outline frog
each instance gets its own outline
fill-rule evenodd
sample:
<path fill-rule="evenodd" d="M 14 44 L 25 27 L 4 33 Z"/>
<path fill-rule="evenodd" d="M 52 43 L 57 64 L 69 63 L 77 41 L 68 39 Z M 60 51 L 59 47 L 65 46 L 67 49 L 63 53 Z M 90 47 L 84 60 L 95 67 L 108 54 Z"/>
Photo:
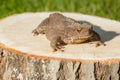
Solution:
<path fill-rule="evenodd" d="M 105 46 L 105 45 L 102 41 L 100 36 L 97 32 L 93 30 L 93 26 L 89 24 L 85 23 L 81 24 L 76 20 L 69 17 L 67 17 L 63 15 L 60 13 L 53 13 L 48 16 L 50 17 L 45 18 L 35 29 L 34 28 L 32 32 L 34 36 L 36 36 L 40 34 L 45 34 L 47 39 L 50 41 L 50 45 L 54 52 L 59 50 L 63 51 L 65 50 L 63 50 L 64 46 L 64 45 L 71 44 L 79 44 L 83 43 L 88 42 L 91 44 L 95 43 L 97 48 L 98 46 L 103 45 Z"/>

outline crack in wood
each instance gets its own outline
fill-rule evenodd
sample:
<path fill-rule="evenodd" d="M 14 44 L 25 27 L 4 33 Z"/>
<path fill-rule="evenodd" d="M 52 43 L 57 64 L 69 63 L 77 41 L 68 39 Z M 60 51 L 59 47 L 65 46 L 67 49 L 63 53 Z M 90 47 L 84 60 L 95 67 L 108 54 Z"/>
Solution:
<path fill-rule="evenodd" d="M 119 79 L 120 80 L 120 61 L 119 63 L 119 67 L 118 71 Z"/>
<path fill-rule="evenodd" d="M 0 80 L 3 80 L 3 75 L 6 69 L 5 67 L 6 65 L 6 60 L 7 62 L 5 55 L 4 54 L 4 50 L 2 49 L 0 49 Z"/>
<path fill-rule="evenodd" d="M 97 75 L 96 68 L 97 70 L 96 66 L 97 62 L 95 63 L 94 64 L 94 76 L 95 80 L 99 80 L 97 79 Z"/>
<path fill-rule="evenodd" d="M 111 80 L 111 76 L 110 75 L 109 80 Z"/>
<path fill-rule="evenodd" d="M 75 80 L 79 80 L 80 78 L 80 73 L 81 63 L 79 63 L 79 65 L 75 73 Z"/>
<path fill-rule="evenodd" d="M 3 49 L 0 49 L 0 64 L 2 61 L 3 56 L 4 58 L 3 53 L 4 55 L 3 50 Z"/>
<path fill-rule="evenodd" d="M 64 70 L 64 66 L 65 62 L 63 61 L 61 61 L 60 64 L 60 66 L 56 75 L 57 75 L 57 80 L 67 80 L 65 79 Z"/>
<path fill-rule="evenodd" d="M 2 73 L 3 75 L 2 67 L 2 63 L 3 53 L 3 49 L 0 49 L 0 80 L 2 80 Z"/>

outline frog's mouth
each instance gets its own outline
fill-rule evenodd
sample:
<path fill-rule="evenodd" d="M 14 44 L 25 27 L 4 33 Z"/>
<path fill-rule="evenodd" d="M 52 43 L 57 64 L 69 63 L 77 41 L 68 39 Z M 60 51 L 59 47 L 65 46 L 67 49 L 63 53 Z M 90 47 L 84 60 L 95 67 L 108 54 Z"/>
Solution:
<path fill-rule="evenodd" d="M 91 34 L 92 35 L 81 36 L 76 39 L 87 39 L 91 37 L 93 35 Z"/>
<path fill-rule="evenodd" d="M 75 42 L 73 43 L 81 43 L 86 41 L 93 35 L 89 35 L 89 36 L 80 37 L 74 40 Z"/>
<path fill-rule="evenodd" d="M 90 36 L 80 36 L 76 38 L 77 37 L 71 37 L 64 39 L 64 42 L 67 43 L 72 44 L 74 44 L 72 43 L 77 44 L 87 41 L 92 35 L 88 35 Z"/>

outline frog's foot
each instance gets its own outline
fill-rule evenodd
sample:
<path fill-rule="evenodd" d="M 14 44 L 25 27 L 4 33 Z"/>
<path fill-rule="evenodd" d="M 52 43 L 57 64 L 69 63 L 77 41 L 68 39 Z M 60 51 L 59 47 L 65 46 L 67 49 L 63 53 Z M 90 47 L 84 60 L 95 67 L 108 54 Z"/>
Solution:
<path fill-rule="evenodd" d="M 102 45 L 105 46 L 107 45 L 100 41 L 95 41 L 93 42 L 88 42 L 91 44 L 95 44 L 96 48 L 97 47 Z"/>
<path fill-rule="evenodd" d="M 64 51 L 63 48 L 64 48 L 62 44 L 61 45 L 61 41 L 60 37 L 54 37 L 51 42 L 50 45 L 53 49 L 53 52 L 58 51 L 64 52 L 62 51 Z"/>
<path fill-rule="evenodd" d="M 61 46 L 57 46 L 53 48 L 52 46 L 53 49 L 53 52 L 58 51 L 64 52 L 64 49 L 63 48 L 65 47 Z"/>
<path fill-rule="evenodd" d="M 37 29 L 35 29 L 32 31 L 33 35 L 34 36 L 35 36 L 39 35 L 39 31 L 38 33 Z"/>
<path fill-rule="evenodd" d="M 34 37 L 35 36 L 36 36 L 40 34 L 45 34 L 44 30 L 41 28 L 37 28 L 32 31 Z"/>

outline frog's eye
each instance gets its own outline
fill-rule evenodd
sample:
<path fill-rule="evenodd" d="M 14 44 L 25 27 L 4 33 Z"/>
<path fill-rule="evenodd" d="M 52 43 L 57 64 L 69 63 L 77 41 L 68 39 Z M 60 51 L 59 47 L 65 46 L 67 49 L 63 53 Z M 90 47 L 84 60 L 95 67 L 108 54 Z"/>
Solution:
<path fill-rule="evenodd" d="M 83 31 L 82 30 L 82 28 L 76 30 L 79 32 Z"/>

